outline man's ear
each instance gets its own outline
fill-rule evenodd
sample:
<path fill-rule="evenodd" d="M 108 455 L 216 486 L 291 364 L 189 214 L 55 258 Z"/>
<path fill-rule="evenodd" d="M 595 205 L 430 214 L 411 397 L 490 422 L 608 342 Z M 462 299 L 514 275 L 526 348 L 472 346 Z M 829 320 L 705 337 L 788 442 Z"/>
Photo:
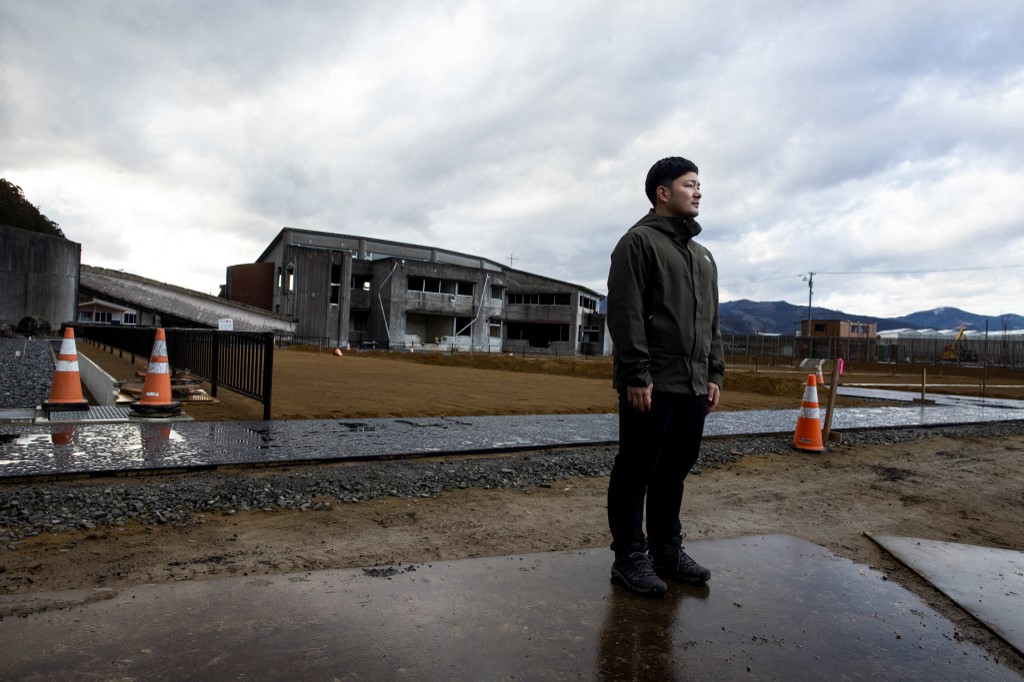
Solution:
<path fill-rule="evenodd" d="M 658 185 L 656 188 L 656 198 L 661 201 L 666 202 L 669 196 L 670 188 L 665 185 Z"/>

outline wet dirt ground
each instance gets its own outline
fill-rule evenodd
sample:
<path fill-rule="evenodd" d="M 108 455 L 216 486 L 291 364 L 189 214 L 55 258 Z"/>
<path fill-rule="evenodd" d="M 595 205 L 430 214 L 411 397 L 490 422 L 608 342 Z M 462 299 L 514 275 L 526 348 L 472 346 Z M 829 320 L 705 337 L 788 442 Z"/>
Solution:
<path fill-rule="evenodd" d="M 12 544 L 0 553 L 0 592 L 6 594 L 89 587 L 110 587 L 235 575 L 267 575 L 293 571 L 374 566 L 608 546 L 605 513 L 606 476 L 558 480 L 546 488 L 492 490 L 470 487 L 431 497 L 388 497 L 357 503 L 336 503 L 319 511 L 276 510 L 210 514 L 199 524 L 138 524 L 45 534 Z M 790 451 L 746 458 L 689 478 L 683 508 L 684 527 L 693 539 L 782 533 L 796 536 L 881 571 L 918 594 L 956 624 L 963 636 L 977 642 L 1024 674 L 1024 659 L 867 539 L 863 533 L 889 534 L 1024 550 L 1024 443 L 1020 437 L 975 437 L 932 437 L 908 443 L 842 446 L 823 456 Z M 397 381 L 384 371 L 390 366 L 408 380 L 402 400 L 419 399 L 421 411 L 457 410 L 462 399 L 480 409 L 487 395 L 504 409 L 537 409 L 537 402 L 558 395 L 551 407 L 568 412 L 563 399 L 580 410 L 609 411 L 613 396 L 606 380 L 484 370 L 443 368 L 444 386 L 438 390 L 436 368 L 375 359 L 345 358 L 348 396 Z M 726 384 L 725 401 L 738 409 L 792 406 L 793 397 L 733 390 Z M 321 393 L 315 379 L 308 376 L 305 387 L 293 387 L 294 394 L 319 397 L 306 412 L 339 416 L 344 412 Z M 382 417 L 379 397 L 353 410 Z M 329 360 L 309 353 L 297 364 L 308 369 Z M 413 387 L 421 383 L 436 394 L 427 405 Z M 282 385 L 281 411 L 292 413 L 292 399 Z M 474 395 L 471 386 L 497 383 L 501 388 Z M 259 477 L 259 470 L 226 474 Z M 781 377 L 800 382 L 797 371 Z M 456 380 L 471 372 L 465 386 Z"/>

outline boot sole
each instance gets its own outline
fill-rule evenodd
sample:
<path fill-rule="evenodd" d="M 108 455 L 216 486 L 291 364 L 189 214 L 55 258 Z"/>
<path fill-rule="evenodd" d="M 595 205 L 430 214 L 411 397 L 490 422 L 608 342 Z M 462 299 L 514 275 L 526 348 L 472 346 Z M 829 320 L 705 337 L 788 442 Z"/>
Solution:
<path fill-rule="evenodd" d="M 696 577 L 694 578 L 686 578 L 676 575 L 669 571 L 658 571 L 656 568 L 656 573 L 664 580 L 672 580 L 676 582 L 693 585 L 701 585 L 707 583 L 710 579 L 710 574 L 705 578 Z"/>
<path fill-rule="evenodd" d="M 667 585 L 663 591 L 656 588 L 651 588 L 647 590 L 637 587 L 629 582 L 619 574 L 613 571 L 611 577 L 612 582 L 617 583 L 633 593 L 646 597 L 659 598 L 665 595 L 667 591 Z"/>

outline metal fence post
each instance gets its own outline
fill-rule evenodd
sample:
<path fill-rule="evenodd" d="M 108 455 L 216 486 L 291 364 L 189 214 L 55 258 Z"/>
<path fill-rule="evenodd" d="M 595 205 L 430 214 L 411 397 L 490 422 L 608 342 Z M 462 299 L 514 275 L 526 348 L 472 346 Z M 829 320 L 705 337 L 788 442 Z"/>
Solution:
<path fill-rule="evenodd" d="M 219 359 L 219 343 L 220 331 L 214 330 L 212 334 L 210 374 L 211 392 L 211 397 L 216 397 L 217 393 L 220 376 Z"/>
<path fill-rule="evenodd" d="M 264 336 L 264 353 L 263 364 L 264 368 L 263 377 L 263 401 L 264 407 L 263 420 L 271 420 L 272 385 L 274 346 L 274 337 L 273 333 L 266 333 Z"/>

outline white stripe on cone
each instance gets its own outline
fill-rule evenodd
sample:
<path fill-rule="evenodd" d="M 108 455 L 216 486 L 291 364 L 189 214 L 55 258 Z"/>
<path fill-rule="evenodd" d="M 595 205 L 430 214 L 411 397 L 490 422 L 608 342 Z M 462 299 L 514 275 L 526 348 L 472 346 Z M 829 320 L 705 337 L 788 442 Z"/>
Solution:
<path fill-rule="evenodd" d="M 165 340 L 156 340 L 151 354 L 155 357 L 167 357 L 167 348 Z"/>
<path fill-rule="evenodd" d="M 59 353 L 61 355 L 76 355 L 76 345 L 74 339 L 65 338 L 63 339 Z"/>
<path fill-rule="evenodd" d="M 77 360 L 70 361 L 66 360 L 58 360 L 56 363 L 56 372 L 79 372 L 79 365 Z"/>
<path fill-rule="evenodd" d="M 148 366 L 148 372 L 155 374 L 169 374 L 169 363 L 165 362 L 150 362 Z"/>

